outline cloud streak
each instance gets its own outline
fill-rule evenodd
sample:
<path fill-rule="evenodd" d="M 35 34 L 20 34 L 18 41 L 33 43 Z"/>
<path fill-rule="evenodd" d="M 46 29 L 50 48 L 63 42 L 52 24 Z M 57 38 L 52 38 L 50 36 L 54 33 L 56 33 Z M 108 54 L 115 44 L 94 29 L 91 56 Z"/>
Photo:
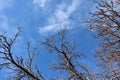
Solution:
<path fill-rule="evenodd" d="M 33 4 L 37 5 L 43 8 L 44 7 L 45 7 L 46 0 L 33 0 Z"/>
<path fill-rule="evenodd" d="M 63 2 L 63 3 L 59 5 L 58 4 L 56 8 L 48 20 L 48 25 L 43 27 L 39 27 L 39 33 L 47 33 L 53 31 L 55 32 L 56 31 L 64 28 L 68 26 L 70 27 L 67 28 L 71 28 L 70 25 L 68 24 L 71 24 L 70 16 L 74 13 L 79 5 L 82 1 L 82 0 L 81 1 L 77 0 L 73 0 L 73 2 L 69 5 L 68 5 Z"/>

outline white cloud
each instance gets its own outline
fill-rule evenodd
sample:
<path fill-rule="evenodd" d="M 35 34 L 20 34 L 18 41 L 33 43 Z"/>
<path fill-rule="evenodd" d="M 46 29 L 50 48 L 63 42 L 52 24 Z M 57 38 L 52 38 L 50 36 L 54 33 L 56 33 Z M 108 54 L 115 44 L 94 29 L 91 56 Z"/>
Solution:
<path fill-rule="evenodd" d="M 33 3 L 43 8 L 44 7 L 45 7 L 46 0 L 33 0 Z"/>
<path fill-rule="evenodd" d="M 55 32 L 61 29 L 67 28 L 68 29 L 71 27 L 65 26 L 70 22 L 65 21 L 67 22 L 61 23 L 60 24 L 58 23 L 49 25 L 43 28 L 39 27 L 39 31 L 40 33 L 44 33 L 54 31 Z"/>
<path fill-rule="evenodd" d="M 52 30 L 56 27 L 55 23 L 54 25 L 48 25 L 47 27 L 41 28 L 40 26 L 39 31 L 41 33 L 48 32 Z"/>
<path fill-rule="evenodd" d="M 68 25 L 72 22 L 71 21 L 69 18 L 72 14 L 73 12 L 74 14 L 74 10 L 75 12 L 78 6 L 79 6 L 80 2 L 82 2 L 82 0 L 80 1 L 78 0 L 73 0 L 72 4 L 70 5 L 65 4 L 64 2 L 56 7 L 56 8 L 49 19 L 48 20 L 48 24 L 50 24 L 44 27 L 39 27 L 39 33 L 46 33 L 51 31 L 55 31 L 60 29 L 64 29 L 63 28 L 71 25 Z"/>
<path fill-rule="evenodd" d="M 72 5 L 67 8 L 67 14 L 69 14 L 69 15 L 75 11 L 79 4 L 80 3 L 79 0 L 74 0 L 72 4 Z M 81 0 L 81 1 L 82 1 L 83 0 Z"/>

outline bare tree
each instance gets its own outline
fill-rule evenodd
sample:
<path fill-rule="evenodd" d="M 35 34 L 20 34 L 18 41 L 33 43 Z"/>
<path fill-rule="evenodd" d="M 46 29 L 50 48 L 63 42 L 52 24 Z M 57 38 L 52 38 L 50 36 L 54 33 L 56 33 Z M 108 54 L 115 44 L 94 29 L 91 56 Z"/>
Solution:
<path fill-rule="evenodd" d="M 49 52 L 53 52 L 58 59 L 56 60 L 59 61 L 52 65 L 54 69 L 65 71 L 67 74 L 68 72 L 67 79 L 70 80 L 120 80 L 120 4 L 119 0 L 109 0 L 111 1 L 105 0 L 101 0 L 100 2 L 94 1 L 96 2 L 98 6 L 96 7 L 97 9 L 98 10 L 93 13 L 91 13 L 92 17 L 86 22 L 89 24 L 89 28 L 92 30 L 95 30 L 96 35 L 95 36 L 95 37 L 100 39 L 101 43 L 100 47 L 96 50 L 96 55 L 101 64 L 104 68 L 103 75 L 91 72 L 90 72 L 88 68 L 80 63 L 80 59 L 83 54 L 76 51 L 76 47 L 74 42 L 72 40 L 71 42 L 66 39 L 65 32 L 66 34 L 65 30 L 61 30 L 57 36 L 52 35 L 51 37 L 42 42 L 42 46 L 43 44 L 47 49 Z M 30 43 L 28 43 L 28 48 L 27 46 L 28 54 L 27 60 L 26 60 L 22 57 L 15 57 L 11 49 L 18 36 L 20 35 L 20 29 L 18 29 L 18 34 L 17 32 L 13 39 L 9 39 L 4 35 L 0 35 L 0 59 L 2 62 L 0 65 L 1 69 L 5 67 L 13 72 L 13 76 L 9 78 L 12 79 L 18 80 L 22 79 L 39 80 L 46 80 L 44 76 L 44 75 L 41 74 L 37 67 L 33 65 L 33 62 L 35 58 L 36 48 L 33 49 L 33 51 L 30 51 Z M 54 80 L 56 79 L 52 79 L 50 80 Z"/>
<path fill-rule="evenodd" d="M 81 57 L 81 54 L 80 54 L 76 52 L 75 51 L 75 44 L 73 43 L 70 44 L 67 40 L 66 42 L 65 35 L 65 30 L 61 30 L 61 31 L 57 33 L 59 33 L 58 37 L 53 36 L 53 35 L 49 38 L 45 39 L 47 40 L 41 43 L 44 45 L 45 45 L 45 46 L 49 52 L 53 52 L 53 53 L 55 52 L 56 53 L 58 57 L 58 61 L 57 63 L 53 65 L 55 70 L 56 69 L 67 71 L 69 72 L 69 80 L 73 79 L 77 80 L 75 79 L 80 80 L 85 80 L 84 77 L 84 75 L 79 71 L 77 69 L 78 65 L 80 68 L 80 65 L 77 60 L 77 58 Z"/>
<path fill-rule="evenodd" d="M 7 79 L 8 80 L 19 80 L 23 79 L 32 80 L 66 80 L 98 80 L 97 76 L 91 72 L 87 68 L 87 67 L 81 64 L 80 65 L 79 59 L 80 61 L 81 56 L 83 56 L 83 53 L 80 53 L 76 51 L 75 47 L 76 47 L 74 42 L 70 42 L 66 40 L 65 31 L 66 30 L 60 30 L 62 31 L 58 32 L 58 36 L 51 36 L 51 37 L 46 39 L 42 44 L 43 45 L 47 48 L 47 50 L 51 52 L 55 52 L 56 53 L 58 62 L 54 64 L 53 63 L 53 68 L 59 70 L 65 71 L 65 73 L 68 73 L 67 78 L 59 77 L 55 79 L 49 78 L 49 79 L 47 78 L 42 74 L 41 73 L 36 65 L 34 64 L 33 63 L 36 58 L 37 54 L 36 53 L 37 48 L 35 48 L 31 49 L 30 44 L 28 41 L 27 50 L 27 55 L 29 56 L 25 57 L 28 59 L 26 59 L 23 57 L 21 57 L 15 56 L 15 54 L 12 49 L 13 49 L 13 46 L 16 41 L 16 40 L 20 34 L 21 30 L 22 29 L 18 28 L 18 31 L 14 37 L 10 39 L 4 35 L 0 35 L 0 58 L 1 62 L 0 64 L 0 68 L 4 68 L 9 69 L 10 73 L 11 73 Z M 79 71 L 82 70 L 84 71 Z"/>
<path fill-rule="evenodd" d="M 23 79 L 34 80 L 44 80 L 45 78 L 40 72 L 37 67 L 38 66 L 33 66 L 33 62 L 35 58 L 36 54 L 36 49 L 38 48 L 34 48 L 31 52 L 30 45 L 30 44 L 29 42 L 27 48 L 28 52 L 28 56 L 26 60 L 22 57 L 15 57 L 14 53 L 15 55 L 15 53 L 12 52 L 12 47 L 18 36 L 20 36 L 20 29 L 19 27 L 18 31 L 14 37 L 15 38 L 13 38 L 9 40 L 8 39 L 5 35 L 0 35 L 0 59 L 2 63 L 0 65 L 1 68 L 6 68 L 10 70 L 12 74 L 10 75 L 11 76 L 11 77 L 8 78 L 8 80 L 19 80 Z M 12 77 L 11 75 L 13 75 Z"/>
<path fill-rule="evenodd" d="M 95 37 L 100 39 L 101 43 L 100 47 L 96 50 L 96 55 L 101 63 L 101 64 L 105 69 L 104 73 L 106 77 L 107 80 L 109 79 L 110 80 L 120 80 L 120 7 L 119 0 L 102 0 L 98 1 L 96 0 L 97 5 L 96 9 L 98 9 L 93 13 L 91 13 L 92 17 L 87 21 L 89 25 L 89 28 L 92 30 L 96 31 L 95 33 Z"/>
<path fill-rule="evenodd" d="M 88 67 L 80 63 L 81 56 L 82 57 L 84 56 L 85 58 L 84 54 L 76 50 L 76 46 L 74 42 L 75 41 L 71 41 L 67 39 L 69 38 L 66 39 L 66 31 L 68 30 L 62 29 L 64 30 L 60 30 L 58 33 L 58 35 L 54 36 L 56 35 L 53 35 L 50 37 L 45 40 L 47 41 L 43 41 L 42 44 L 43 45 L 45 46 L 48 51 L 54 53 L 57 58 L 57 62 L 54 64 L 53 65 L 53 69 L 58 70 L 65 71 L 63 72 L 68 72 L 67 79 L 68 80 L 99 80 L 100 78 L 100 77 L 97 73 L 89 71 L 89 69 L 87 68 Z"/>

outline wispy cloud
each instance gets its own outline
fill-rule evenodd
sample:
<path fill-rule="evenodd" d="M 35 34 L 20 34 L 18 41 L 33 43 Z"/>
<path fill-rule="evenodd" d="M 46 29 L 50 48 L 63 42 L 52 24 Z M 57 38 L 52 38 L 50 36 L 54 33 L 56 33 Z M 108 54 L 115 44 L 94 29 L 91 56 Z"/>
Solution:
<path fill-rule="evenodd" d="M 12 26 L 11 27 L 9 21 L 11 21 L 8 19 L 7 15 L 4 14 L 5 9 L 12 7 L 13 4 L 13 0 L 0 0 L 0 32 L 10 32 L 11 31 L 11 33 L 14 33 L 14 28 Z M 12 31 L 11 30 L 12 30 Z"/>
<path fill-rule="evenodd" d="M 0 12 L 6 8 L 11 7 L 12 1 L 13 0 L 0 0 Z"/>
<path fill-rule="evenodd" d="M 71 27 L 65 26 L 70 23 L 66 21 L 63 23 L 57 23 L 53 24 L 43 27 L 44 28 L 39 27 L 39 32 L 41 33 L 45 33 L 53 31 L 55 32 L 61 29 L 65 29 L 63 28 L 69 29 Z"/>
<path fill-rule="evenodd" d="M 12 2 L 12 0 L 0 0 L 0 23 L 1 27 L 0 25 L 0 30 L 7 30 L 8 22 L 7 16 L 3 13 L 5 9 L 11 6 Z"/>
<path fill-rule="evenodd" d="M 4 14 L 0 14 L 0 26 L 1 24 L 0 30 L 7 30 L 8 24 L 8 19 L 7 18 Z"/>
<path fill-rule="evenodd" d="M 44 7 L 45 7 L 46 0 L 33 0 L 33 2 L 34 4 L 39 6 L 43 8 Z"/>
<path fill-rule="evenodd" d="M 83 0 L 79 1 L 81 0 L 73 0 L 73 2 L 69 5 L 67 5 L 67 4 L 63 2 L 62 4 L 58 5 L 54 11 L 51 15 L 51 16 L 48 20 L 48 25 L 44 27 L 39 27 L 39 33 L 45 33 L 58 30 L 62 29 L 68 26 L 69 26 L 70 29 L 69 23 L 70 25 L 71 23 L 70 17 L 74 12 L 74 10 L 75 12 L 77 8 L 82 1 Z"/>

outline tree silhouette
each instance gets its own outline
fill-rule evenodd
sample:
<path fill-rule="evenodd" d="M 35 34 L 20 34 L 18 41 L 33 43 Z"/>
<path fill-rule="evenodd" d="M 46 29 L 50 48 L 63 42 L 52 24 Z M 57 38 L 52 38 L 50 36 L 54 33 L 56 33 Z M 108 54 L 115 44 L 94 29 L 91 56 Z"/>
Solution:
<path fill-rule="evenodd" d="M 120 7 L 119 0 L 108 0 L 110 1 L 104 0 L 100 0 L 100 3 L 99 1 L 95 1 L 97 4 L 96 10 L 97 9 L 94 13 L 91 13 L 92 16 L 89 21 L 88 19 L 89 27 L 90 29 L 95 31 L 95 37 L 100 39 L 101 43 L 100 47 L 97 49 L 96 50 L 96 55 L 101 64 L 105 69 L 104 71 L 104 75 L 107 79 L 112 80 L 110 79 L 115 80 L 120 80 Z"/>
<path fill-rule="evenodd" d="M 81 54 L 78 53 L 74 51 L 75 47 L 74 43 L 69 44 L 68 41 L 65 40 L 65 30 L 63 30 L 59 32 L 59 36 L 57 40 L 56 41 L 55 36 L 51 36 L 51 37 L 46 39 L 46 41 L 42 42 L 43 46 L 44 44 L 45 46 L 49 52 L 53 51 L 58 55 L 59 61 L 55 64 L 53 65 L 55 69 L 59 69 L 61 70 L 68 71 L 69 73 L 69 78 L 68 76 L 69 80 L 71 78 L 82 80 L 84 80 L 83 77 L 84 77 L 82 73 L 81 73 L 77 70 L 76 69 L 77 66 L 81 67 L 80 66 L 80 64 L 78 64 L 77 58 L 81 57 Z"/>
<path fill-rule="evenodd" d="M 36 55 L 36 48 L 33 49 L 33 53 L 31 50 L 30 52 L 30 43 L 28 43 L 28 47 L 27 48 L 28 52 L 28 56 L 26 61 L 23 57 L 14 57 L 14 52 L 12 52 L 12 49 L 11 49 L 18 36 L 20 36 L 20 28 L 18 28 L 18 31 L 14 37 L 15 38 L 13 38 L 9 40 L 7 38 L 5 35 L 0 35 L 0 59 L 2 62 L 0 65 L 1 68 L 6 68 L 10 70 L 11 72 L 12 70 L 13 76 L 12 76 L 7 79 L 12 80 L 17 80 L 26 79 L 39 80 L 43 80 L 44 78 L 43 76 L 38 69 L 38 68 L 32 65 L 35 57 Z"/>
<path fill-rule="evenodd" d="M 52 35 L 49 37 L 45 39 L 46 40 L 39 43 L 46 48 L 48 52 L 54 54 L 55 57 L 57 57 L 56 62 L 56 63 L 52 65 L 52 68 L 56 70 L 65 72 L 66 73 L 65 76 L 68 76 L 64 79 L 67 80 L 120 80 L 120 1 L 118 0 L 103 0 L 97 1 L 93 0 L 97 3 L 96 9 L 93 13 L 89 13 L 93 16 L 87 20 L 86 23 L 87 23 L 90 30 L 94 31 L 95 35 L 95 38 L 97 38 L 101 41 L 100 44 L 99 48 L 95 50 L 96 54 L 97 55 L 95 55 L 103 68 L 101 70 L 104 72 L 96 73 L 96 71 L 92 72 L 88 68 L 88 67 L 80 63 L 80 60 L 82 56 L 84 56 L 82 52 L 77 51 L 76 46 L 74 41 L 69 40 L 66 36 L 67 31 L 65 29 L 58 31 L 58 35 Z M 15 54 L 12 50 L 15 42 L 18 37 L 19 35 L 20 37 L 21 30 L 22 29 L 18 28 L 18 31 L 13 38 L 9 39 L 8 37 L 3 34 L 0 35 L 0 61 L 1 59 L 0 65 L 0 69 L 4 68 L 9 70 L 12 74 L 9 75 L 11 76 L 6 79 L 11 80 L 59 80 L 59 78 L 56 79 L 48 78 L 42 74 L 38 68 L 40 66 L 36 66 L 36 64 L 32 63 L 35 61 L 37 54 L 37 48 L 35 48 L 31 49 L 30 44 L 28 41 L 27 48 L 27 58 L 15 56 Z"/>
<path fill-rule="evenodd" d="M 56 54 L 57 58 L 58 58 L 56 63 L 52 65 L 55 70 L 63 71 L 67 74 L 65 79 L 68 80 L 99 80 L 97 79 L 100 77 L 96 76 L 96 73 L 92 74 L 94 73 L 90 72 L 88 68 L 80 63 L 79 61 L 80 59 L 83 55 L 84 54 L 79 52 L 74 48 L 76 48 L 75 43 L 73 41 L 71 42 L 66 39 L 65 32 L 67 30 L 60 30 L 57 36 L 52 35 L 52 36 L 48 38 L 44 41 L 41 42 L 41 44 L 45 46 L 48 51 L 53 53 Z M 37 54 L 36 53 L 37 48 L 30 49 L 30 43 L 28 43 L 27 48 L 27 59 L 23 58 L 25 57 L 21 57 L 15 56 L 15 54 L 16 53 L 12 52 L 12 47 L 16 40 L 19 35 L 20 37 L 20 33 L 21 31 L 19 28 L 18 31 L 15 36 L 12 39 L 8 39 L 5 35 L 0 35 L 0 60 L 2 61 L 0 65 L 1 68 L 6 68 L 10 70 L 10 72 L 12 72 L 11 76 L 6 79 L 11 80 L 19 80 L 23 79 L 28 80 L 57 80 L 60 78 L 54 79 L 45 77 L 39 70 L 38 67 L 40 66 L 36 66 L 33 63 L 36 58 Z"/>

